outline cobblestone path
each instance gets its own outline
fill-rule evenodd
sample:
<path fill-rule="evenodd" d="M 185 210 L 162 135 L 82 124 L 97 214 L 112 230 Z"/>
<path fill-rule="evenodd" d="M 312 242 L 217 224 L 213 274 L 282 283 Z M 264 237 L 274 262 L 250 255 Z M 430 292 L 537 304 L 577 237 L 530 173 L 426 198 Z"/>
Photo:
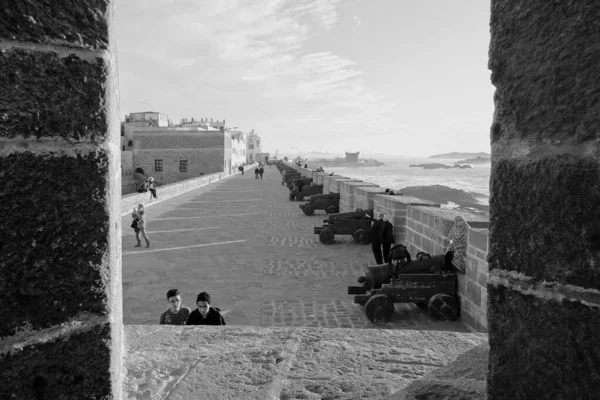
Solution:
<path fill-rule="evenodd" d="M 353 303 L 352 296 L 347 295 L 347 286 L 356 284 L 356 278 L 362 274 L 362 266 L 373 262 L 370 246 L 356 245 L 350 236 L 336 237 L 336 244 L 324 247 L 313 233 L 313 227 L 321 225 L 326 213 L 318 211 L 311 217 L 304 216 L 298 205 L 303 203 L 288 201 L 288 189 L 281 185 L 281 176 L 275 167 L 267 167 L 263 180 L 255 180 L 253 174 L 238 175 L 147 207 L 148 232 L 152 243 L 150 248 L 133 248 L 136 243 L 130 217 L 123 218 L 123 304 L 124 324 L 157 324 L 159 316 L 168 306 L 165 296 L 169 288 L 180 288 L 184 305 L 194 310 L 197 293 L 207 291 L 211 294 L 213 305 L 221 309 L 228 325 L 341 327 L 356 328 L 422 329 L 468 331 L 460 322 L 442 323 L 431 320 L 426 312 L 411 304 L 397 304 L 392 323 L 374 325 L 365 317 L 363 308 Z"/>

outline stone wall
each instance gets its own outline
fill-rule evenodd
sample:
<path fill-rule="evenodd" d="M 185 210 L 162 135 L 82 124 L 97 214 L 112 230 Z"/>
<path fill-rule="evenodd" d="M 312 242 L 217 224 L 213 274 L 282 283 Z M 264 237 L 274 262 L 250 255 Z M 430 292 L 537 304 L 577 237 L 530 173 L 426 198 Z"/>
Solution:
<path fill-rule="evenodd" d="M 328 175 L 323 177 L 323 193 L 339 193 L 339 183 L 335 183 L 335 189 L 332 184 L 333 181 L 339 179 L 350 179 L 350 178 L 339 175 Z"/>
<path fill-rule="evenodd" d="M 117 91 L 112 1 L 5 1 L 0 8 L 0 107 L 0 174 L 2 178 L 0 222 L 0 291 L 2 298 L 0 315 L 0 399 L 122 399 L 122 374 L 121 223 L 119 203 L 121 186 L 120 157 L 120 128 Z"/>
<path fill-rule="evenodd" d="M 375 208 L 375 195 L 385 193 L 385 189 L 378 186 L 369 187 L 367 186 L 360 186 L 354 188 L 354 208 L 360 208 L 364 210 L 369 210 Z"/>
<path fill-rule="evenodd" d="M 600 238 L 600 77 L 597 70 L 600 63 L 600 1 L 582 0 L 575 2 L 536 0 L 491 0 L 489 65 L 492 83 L 496 86 L 494 119 L 491 127 L 492 167 L 490 182 L 490 229 L 489 236 L 488 325 L 490 341 L 490 365 L 488 381 L 489 399 L 598 399 L 600 383 Z"/>
<path fill-rule="evenodd" d="M 489 229 L 484 229 L 470 228 L 468 232 L 467 263 L 467 267 L 463 284 L 458 287 L 464 288 L 460 294 L 461 318 L 465 323 L 479 332 L 487 332 L 487 287 L 489 272 L 489 267 L 487 262 Z"/>
<path fill-rule="evenodd" d="M 202 174 L 206 175 L 225 171 L 225 154 L 224 149 L 175 149 L 153 150 L 142 150 L 134 151 L 134 169 L 140 167 L 144 169 L 146 175 L 154 177 L 157 185 L 164 185 L 199 176 Z M 180 160 L 187 160 L 187 172 L 180 172 Z M 155 160 L 162 160 L 162 173 L 155 170 Z"/>
<path fill-rule="evenodd" d="M 209 184 L 241 173 L 237 170 L 230 175 L 222 172 L 189 179 L 158 187 L 157 194 L 158 199 L 154 199 L 150 200 L 150 193 L 134 193 L 122 196 L 121 203 L 121 215 L 125 216 L 130 214 L 133 207 L 142 204 L 147 207 L 168 199 Z M 257 167 L 257 163 L 245 167 L 249 171 Z"/>
<path fill-rule="evenodd" d="M 378 187 L 378 185 L 360 181 L 356 182 L 352 180 L 345 180 L 339 181 L 340 201 L 340 212 L 350 212 L 355 211 L 356 207 L 355 204 L 355 192 L 356 188 L 361 187 Z"/>
<path fill-rule="evenodd" d="M 430 202 L 410 196 L 396 196 L 376 194 L 374 196 L 374 213 L 375 215 L 380 212 L 384 214 L 384 218 L 390 221 L 394 226 L 394 231 L 395 243 L 400 244 L 405 244 L 407 239 L 407 230 L 408 226 L 407 221 L 409 216 L 408 213 L 409 206 L 415 206 L 440 207 L 440 204 Z M 417 254 L 412 252 L 411 252 L 411 254 Z"/>

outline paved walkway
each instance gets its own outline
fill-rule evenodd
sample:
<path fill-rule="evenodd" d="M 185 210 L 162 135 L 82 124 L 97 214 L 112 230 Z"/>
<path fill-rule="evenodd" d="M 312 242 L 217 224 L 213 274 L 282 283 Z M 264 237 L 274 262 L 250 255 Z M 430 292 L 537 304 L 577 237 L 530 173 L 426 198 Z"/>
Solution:
<path fill-rule="evenodd" d="M 312 227 L 322 224 L 325 214 L 321 210 L 308 218 L 297 206 L 302 203 L 288 201 L 288 188 L 281 185 L 281 176 L 275 167 L 267 167 L 263 180 L 255 180 L 253 173 L 231 177 L 147 208 L 148 230 L 152 244 L 150 248 L 133 248 L 136 243 L 130 217 L 123 218 L 123 310 L 125 325 L 157 324 L 160 313 L 167 309 L 166 291 L 171 288 L 179 288 L 183 296 L 183 304 L 194 310 L 196 295 L 202 291 L 210 292 L 214 306 L 221 308 L 228 325 L 419 329 L 468 331 L 460 322 L 442 323 L 431 320 L 424 311 L 411 304 L 397 304 L 394 317 L 391 323 L 374 325 L 365 317 L 363 308 L 353 303 L 353 296 L 347 295 L 347 286 L 356 284 L 356 278 L 362 274 L 362 266 L 373 262 L 370 246 L 356 245 L 350 236 L 336 237 L 337 243 L 329 246 L 322 245 Z"/>

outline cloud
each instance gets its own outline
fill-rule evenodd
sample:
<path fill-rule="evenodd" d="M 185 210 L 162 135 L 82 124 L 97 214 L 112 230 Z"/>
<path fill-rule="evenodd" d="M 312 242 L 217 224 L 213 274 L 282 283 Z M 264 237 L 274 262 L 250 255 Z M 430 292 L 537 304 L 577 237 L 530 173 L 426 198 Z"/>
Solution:
<path fill-rule="evenodd" d="M 300 115 L 290 111 L 275 113 L 272 119 L 257 117 L 257 122 L 267 130 L 278 131 L 283 118 L 294 121 L 299 130 L 317 125 L 336 135 L 343 134 L 347 137 L 359 137 L 369 130 L 382 134 L 394 132 L 401 128 L 393 124 L 394 106 L 370 88 L 361 70 L 355 61 L 331 51 L 310 52 L 308 42 L 317 30 L 331 30 L 339 18 L 337 7 L 341 0 L 227 0 L 204 2 L 193 0 L 128 0 L 119 2 L 117 11 L 122 13 L 118 27 L 124 30 L 123 43 L 119 43 L 119 51 L 124 50 L 128 59 L 136 58 L 142 65 L 156 67 L 162 79 L 173 81 L 172 86 L 182 85 L 181 92 L 191 92 L 209 85 L 235 86 L 236 82 L 257 87 L 256 103 L 263 102 L 275 110 L 284 103 L 299 109 Z M 360 18 L 354 16 L 355 23 L 361 24 Z"/>

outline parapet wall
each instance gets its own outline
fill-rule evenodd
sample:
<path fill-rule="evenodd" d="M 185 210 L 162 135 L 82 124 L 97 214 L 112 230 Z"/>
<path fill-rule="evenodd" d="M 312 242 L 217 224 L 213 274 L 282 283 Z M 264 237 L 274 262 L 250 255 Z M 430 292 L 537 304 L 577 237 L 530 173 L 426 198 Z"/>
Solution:
<path fill-rule="evenodd" d="M 229 174 L 222 172 L 189 179 L 157 187 L 157 195 L 158 199 L 150 199 L 150 192 L 140 193 L 132 193 L 127 195 L 123 195 L 121 199 L 121 212 L 122 216 L 128 215 L 134 206 L 141 203 L 145 206 L 152 205 L 187 192 L 207 185 L 213 182 L 241 173 L 236 170 L 233 174 Z M 256 167 L 256 163 L 244 167 L 249 171 Z"/>
<path fill-rule="evenodd" d="M 417 253 L 422 251 L 435 255 L 445 253 L 451 246 L 456 254 L 453 263 L 458 267 L 458 294 L 461 310 L 461 321 L 474 331 L 487 332 L 487 282 L 488 276 L 487 247 L 489 218 L 468 212 L 441 208 L 440 204 L 409 196 L 384 194 L 385 189 L 370 183 L 337 175 L 330 176 L 326 173 L 315 173 L 308 169 L 295 166 L 302 176 L 311 177 L 324 185 L 324 193 L 332 192 L 340 193 L 340 212 L 352 211 L 357 208 L 374 210 L 375 215 L 380 212 L 394 225 L 395 244 L 405 244 L 413 258 Z M 450 237 L 461 238 L 451 243 Z"/>

